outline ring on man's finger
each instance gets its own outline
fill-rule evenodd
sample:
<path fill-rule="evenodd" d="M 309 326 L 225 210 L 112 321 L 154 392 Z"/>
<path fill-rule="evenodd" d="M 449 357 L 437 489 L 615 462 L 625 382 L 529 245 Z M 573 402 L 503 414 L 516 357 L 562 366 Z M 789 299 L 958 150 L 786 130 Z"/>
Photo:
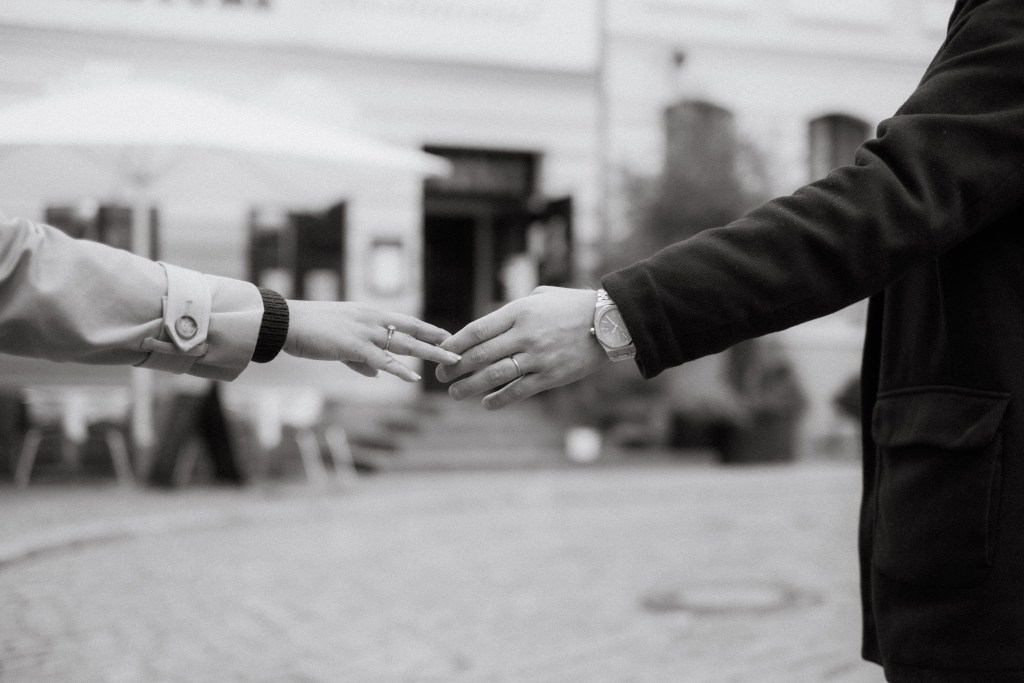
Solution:
<path fill-rule="evenodd" d="M 507 358 L 512 361 L 516 368 L 518 375 L 516 379 L 518 379 L 524 376 L 524 373 L 518 361 L 511 355 Z"/>
<path fill-rule="evenodd" d="M 393 336 L 397 328 L 393 325 L 388 325 L 387 327 L 388 333 L 386 342 L 385 346 L 383 350 L 386 352 L 388 351 Z"/>

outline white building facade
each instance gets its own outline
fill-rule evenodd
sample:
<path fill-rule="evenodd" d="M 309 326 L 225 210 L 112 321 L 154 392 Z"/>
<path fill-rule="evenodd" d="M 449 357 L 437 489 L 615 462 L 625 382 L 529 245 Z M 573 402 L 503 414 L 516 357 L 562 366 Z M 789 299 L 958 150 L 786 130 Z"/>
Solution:
<path fill-rule="evenodd" d="M 597 199 L 595 64 L 597 51 L 596 8 L 589 0 L 482 2 L 466 0 L 436 2 L 292 0 L 245 2 L 177 0 L 13 0 L 0 4 L 0 106 L 56 90 L 114 78 L 165 81 L 252 102 L 348 128 L 373 137 L 450 156 L 456 169 L 451 179 L 424 182 L 423 177 L 355 167 L 331 204 L 278 203 L 271 206 L 243 206 L 226 201 L 232 180 L 212 172 L 208 189 L 160 203 L 160 259 L 220 275 L 259 279 L 252 242 L 255 229 L 293 213 L 316 219 L 330 213 L 331 229 L 341 230 L 338 296 L 435 319 L 449 327 L 464 324 L 528 289 L 540 275 L 518 267 L 532 225 L 549 220 L 569 238 L 594 234 Z M 321 382 L 333 394 L 383 400 L 412 396 L 409 388 L 393 382 L 370 382 L 340 369 L 334 373 L 286 358 L 265 368 L 251 368 L 241 379 Z M 25 182 L 21 167 L 0 168 L 0 206 L 5 213 L 43 220 L 49 207 L 74 205 L 82 198 L 73 181 L 85 168 L 68 169 L 64 182 L 37 187 Z M 118 202 L 117 188 L 98 202 Z M 287 289 L 288 277 L 269 280 Z"/>
<path fill-rule="evenodd" d="M 169 81 L 345 126 L 381 139 L 449 156 L 456 168 L 452 179 L 432 180 L 355 168 L 332 205 L 239 206 L 218 201 L 218 179 L 206 194 L 160 205 L 161 259 L 234 278 L 255 276 L 253 233 L 268 215 L 333 216 L 330 230 L 341 229 L 338 282 L 325 290 L 457 326 L 540 283 L 592 279 L 599 246 L 625 236 L 631 228 L 621 178 L 659 174 L 665 157 L 664 111 L 682 99 L 702 100 L 732 112 L 739 136 L 760 152 L 768 171 L 766 193 L 786 194 L 835 165 L 830 145 L 849 120 L 870 132 L 909 96 L 943 37 L 952 0 L 488 0 L 5 0 L 0 5 L 0 107 L 56 89 L 110 77 Z M 832 429 L 831 396 L 859 365 L 861 322 L 855 310 L 793 329 L 781 337 L 792 352 L 812 403 L 804 439 L 808 444 Z M 79 201 L 70 178 L 65 192 L 34 192 L 0 169 L 0 211 L 42 219 L 47 207 Z M 397 383 L 373 383 L 340 371 L 314 377 L 340 393 L 387 400 L 415 395 Z M 287 377 L 310 379 L 309 372 L 287 362 L 256 370 L 253 381 Z M 571 270 L 557 260 L 569 253 Z"/>

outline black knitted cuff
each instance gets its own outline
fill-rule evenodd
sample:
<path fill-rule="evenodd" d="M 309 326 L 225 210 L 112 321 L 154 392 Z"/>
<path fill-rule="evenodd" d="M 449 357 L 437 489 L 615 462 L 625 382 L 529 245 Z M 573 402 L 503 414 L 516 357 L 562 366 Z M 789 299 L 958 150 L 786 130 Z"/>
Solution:
<path fill-rule="evenodd" d="M 263 300 L 264 312 L 254 352 L 251 361 L 258 363 L 265 363 L 274 359 L 283 347 L 286 339 L 289 325 L 289 310 L 286 300 L 278 293 L 270 289 L 258 288 Z"/>

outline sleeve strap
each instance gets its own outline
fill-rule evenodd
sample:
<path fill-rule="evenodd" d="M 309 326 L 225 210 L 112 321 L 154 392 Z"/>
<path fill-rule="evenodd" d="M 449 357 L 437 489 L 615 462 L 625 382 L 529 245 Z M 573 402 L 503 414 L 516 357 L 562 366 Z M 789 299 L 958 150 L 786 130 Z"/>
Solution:
<path fill-rule="evenodd" d="M 212 308 L 212 294 L 208 283 L 200 273 L 161 262 L 167 278 L 167 291 L 162 300 L 163 314 L 162 327 L 156 336 L 143 339 L 141 350 L 149 352 L 148 356 L 135 366 L 180 374 L 189 372 L 197 360 L 207 353 L 209 346 L 207 342 Z"/>
<path fill-rule="evenodd" d="M 251 359 L 255 363 L 266 363 L 274 359 L 283 347 L 286 339 L 289 325 L 289 310 L 286 300 L 278 293 L 272 290 L 261 288 L 259 290 L 263 300 L 264 312 L 258 335 L 255 349 Z"/>

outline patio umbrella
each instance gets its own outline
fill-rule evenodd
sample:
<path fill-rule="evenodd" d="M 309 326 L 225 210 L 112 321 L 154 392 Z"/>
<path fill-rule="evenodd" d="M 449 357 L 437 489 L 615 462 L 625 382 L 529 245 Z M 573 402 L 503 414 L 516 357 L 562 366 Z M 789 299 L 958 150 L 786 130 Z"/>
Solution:
<path fill-rule="evenodd" d="M 53 94 L 0 109 L 0 164 L 18 164 L 12 183 L 67 194 L 69 188 L 80 195 L 129 195 L 133 204 L 133 250 L 149 255 L 148 207 L 155 200 L 187 200 L 195 193 L 208 192 L 211 182 L 232 201 L 325 201 L 337 194 L 340 181 L 356 168 L 424 175 L 448 173 L 448 161 L 417 150 L 379 141 L 355 133 L 218 96 L 166 83 L 127 81 Z M 132 428 L 137 443 L 145 448 L 153 443 L 150 373 L 136 369 L 133 375 L 136 402 Z M 17 192 L 17 188 L 3 187 L 4 191 Z"/>
<path fill-rule="evenodd" d="M 0 145 L 63 146 L 96 149 L 178 149 L 217 150 L 231 154 L 269 155 L 318 160 L 345 165 L 360 164 L 427 174 L 447 173 L 445 160 L 411 149 L 378 141 L 358 134 L 218 96 L 165 83 L 128 81 L 58 93 L 0 109 Z M 159 174 L 162 168 L 122 168 L 124 172 L 149 173 L 150 178 L 125 178 L 134 181 L 146 181 Z"/>

